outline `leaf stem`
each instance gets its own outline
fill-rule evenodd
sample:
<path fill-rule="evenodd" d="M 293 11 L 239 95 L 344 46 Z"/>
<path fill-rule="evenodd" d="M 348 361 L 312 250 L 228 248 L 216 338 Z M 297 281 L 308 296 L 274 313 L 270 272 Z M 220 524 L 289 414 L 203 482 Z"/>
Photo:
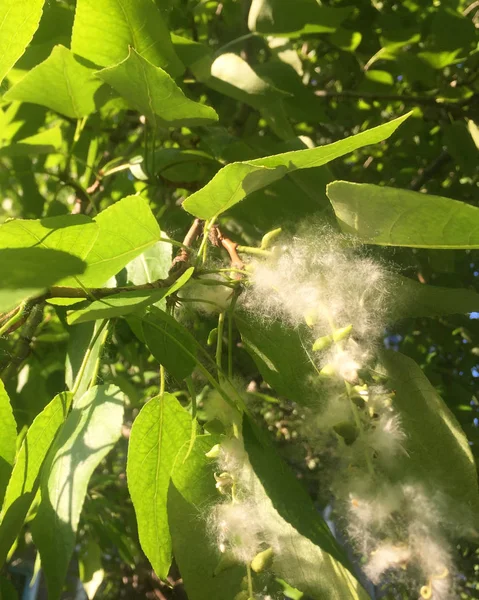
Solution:
<path fill-rule="evenodd" d="M 88 346 L 84 356 L 79 370 L 75 379 L 73 387 L 71 390 L 72 395 L 75 396 L 78 391 L 83 377 L 85 373 L 86 367 L 90 358 L 95 344 L 108 323 L 108 320 L 103 320 L 100 324 L 93 336 Z"/>
<path fill-rule="evenodd" d="M 251 568 L 249 564 L 248 563 L 246 567 L 247 575 L 248 593 L 250 598 L 254 598 L 253 594 L 254 594 L 252 577 Z"/>
<path fill-rule="evenodd" d="M 225 313 L 224 311 L 219 314 L 218 321 L 217 334 L 216 357 L 216 364 L 218 372 L 218 378 L 221 379 L 222 373 L 222 357 L 223 339 L 224 329 Z"/>
<path fill-rule="evenodd" d="M 17 308 L 15 313 L 0 327 L 0 336 L 7 332 L 18 322 L 23 318 L 26 304 L 25 302 L 21 302 L 23 303 Z"/>
<path fill-rule="evenodd" d="M 91 389 L 96 383 L 101 363 L 101 353 L 107 339 L 109 331 L 109 326 L 108 328 L 109 321 L 106 321 L 107 326 L 106 327 L 100 342 L 100 347 L 98 356 L 96 360 L 89 386 Z"/>

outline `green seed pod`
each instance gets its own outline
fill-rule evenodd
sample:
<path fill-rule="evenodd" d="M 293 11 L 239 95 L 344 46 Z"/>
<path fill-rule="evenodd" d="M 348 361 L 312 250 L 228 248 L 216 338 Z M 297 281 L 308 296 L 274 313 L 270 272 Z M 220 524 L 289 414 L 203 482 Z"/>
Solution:
<path fill-rule="evenodd" d="M 337 329 L 330 335 L 323 336 L 319 338 L 314 342 L 313 347 L 313 351 L 321 351 L 327 348 L 334 342 L 338 342 L 348 337 L 352 330 L 352 324 L 342 328 Z"/>
<path fill-rule="evenodd" d="M 251 568 L 254 572 L 259 573 L 271 567 L 273 561 L 274 555 L 272 548 L 269 548 L 257 554 L 253 559 L 251 563 Z"/>
<path fill-rule="evenodd" d="M 217 339 L 218 330 L 217 328 L 213 328 L 209 333 L 207 340 L 207 345 L 210 346 L 214 345 L 215 344 Z"/>
<path fill-rule="evenodd" d="M 306 323 L 310 328 L 314 326 L 316 324 L 317 320 L 317 311 L 315 310 L 309 310 L 304 314 L 304 318 Z"/>
<path fill-rule="evenodd" d="M 283 229 L 280 228 L 276 229 L 266 233 L 263 237 L 261 243 L 260 248 L 264 250 L 270 247 L 271 244 L 278 236 L 282 231 L 282 230 Z"/>
<path fill-rule="evenodd" d="M 332 378 L 337 375 L 336 374 L 336 370 L 332 364 L 328 364 L 323 367 L 319 373 L 319 377 L 323 379 L 328 379 Z"/>
<path fill-rule="evenodd" d="M 327 335 L 319 338 L 314 342 L 313 347 L 312 346 L 313 351 L 321 351 L 329 347 L 333 342 L 333 338 L 331 335 Z"/>
<path fill-rule="evenodd" d="M 221 450 L 220 444 L 216 444 L 211 448 L 209 452 L 205 453 L 205 456 L 208 458 L 218 458 L 218 457 L 220 454 L 220 448 Z"/>
<path fill-rule="evenodd" d="M 351 423 L 347 421 L 343 421 L 333 426 L 333 430 L 339 435 L 343 438 L 346 445 L 350 445 L 356 440 L 358 436 L 358 432 L 356 427 Z"/>

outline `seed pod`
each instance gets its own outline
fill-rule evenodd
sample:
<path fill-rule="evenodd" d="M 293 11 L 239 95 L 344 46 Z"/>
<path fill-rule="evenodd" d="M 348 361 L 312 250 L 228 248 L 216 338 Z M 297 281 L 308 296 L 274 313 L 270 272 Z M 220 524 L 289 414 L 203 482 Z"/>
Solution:
<path fill-rule="evenodd" d="M 204 455 L 208 458 L 218 458 L 219 454 L 220 456 L 220 451 L 221 447 L 220 444 L 216 444 Z"/>
<path fill-rule="evenodd" d="M 268 232 L 263 236 L 261 243 L 260 248 L 264 250 L 270 247 L 271 244 L 278 236 L 282 231 L 281 227 L 276 229 Z"/>
<path fill-rule="evenodd" d="M 315 310 L 309 310 L 304 314 L 304 318 L 306 323 L 310 328 L 314 326 L 316 324 L 317 320 L 317 311 Z"/>
<path fill-rule="evenodd" d="M 344 339 L 349 336 L 352 330 L 352 325 L 348 325 L 348 326 L 341 328 L 335 330 L 332 334 L 320 337 L 314 342 L 313 347 L 313 351 L 321 351 L 327 348 L 334 342 L 338 342 Z"/>
<path fill-rule="evenodd" d="M 259 573 L 271 567 L 273 561 L 274 555 L 272 548 L 269 548 L 257 554 L 253 559 L 251 563 L 251 569 L 257 573 Z"/>
<path fill-rule="evenodd" d="M 358 431 L 356 427 L 351 423 L 347 421 L 343 421 L 333 426 L 333 430 L 340 436 L 343 438 L 346 445 L 351 445 L 357 439 L 358 435 Z"/>
<path fill-rule="evenodd" d="M 210 346 L 214 345 L 216 342 L 218 331 L 218 329 L 217 328 L 213 328 L 209 333 L 207 340 L 207 345 Z"/>
<path fill-rule="evenodd" d="M 332 364 L 328 364 L 323 367 L 319 373 L 319 377 L 323 379 L 329 379 L 337 375 L 336 370 Z"/>

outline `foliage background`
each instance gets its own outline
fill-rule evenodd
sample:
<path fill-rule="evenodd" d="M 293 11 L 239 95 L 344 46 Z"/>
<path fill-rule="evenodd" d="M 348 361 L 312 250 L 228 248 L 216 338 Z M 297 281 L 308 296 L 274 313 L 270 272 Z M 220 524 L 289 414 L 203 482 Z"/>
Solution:
<path fill-rule="evenodd" d="M 75 115 L 52 109 L 51 99 L 59 94 L 55 79 L 42 80 L 47 100 L 39 104 L 4 98 L 0 114 L 0 179 L 2 220 L 12 217 L 35 218 L 90 211 L 89 198 L 99 210 L 128 195 L 141 191 L 167 235 L 181 240 L 191 223 L 191 216 L 179 208 L 183 199 L 203 186 L 226 161 L 246 160 L 312 145 L 325 145 L 414 110 L 398 134 L 381 143 L 358 150 L 330 165 L 302 171 L 251 195 L 220 219 L 221 226 L 238 242 L 255 245 L 264 233 L 279 226 L 291 230 L 297 222 L 316 214 L 332 221 L 334 216 L 325 193 L 325 184 L 334 179 L 393 186 L 445 196 L 478 206 L 479 104 L 479 3 L 459 0 L 354 1 L 278 0 L 155 0 L 172 34 L 173 48 L 188 69 L 174 75 L 188 97 L 214 108 L 219 116 L 219 124 L 166 128 L 162 122 L 149 131 L 139 110 L 131 110 L 111 88 L 100 87 L 94 97 L 95 104 L 80 133 Z M 125 465 L 129 427 L 144 401 L 158 392 L 158 374 L 154 360 L 124 322 L 119 320 L 103 351 L 101 381 L 118 385 L 129 398 L 123 437 L 92 477 L 80 524 L 78 554 L 83 570 L 101 556 L 104 577 L 97 598 L 185 598 L 173 568 L 169 587 L 155 576 L 139 547 L 133 508 L 125 485 Z M 477 457 L 478 440 L 479 312 L 464 316 L 404 320 L 386 332 L 385 344 L 416 359 L 461 422 Z M 35 336 L 32 351 L 18 376 L 6 382 L 20 428 L 29 424 L 54 395 L 64 390 L 66 353 L 73 362 L 91 334 L 91 325 L 81 325 L 76 333 L 50 310 Z M 404 249 L 390 250 L 388 256 L 407 275 L 423 283 L 478 290 L 479 265 L 476 251 Z M 2 85 L 3 94 L 49 56 L 57 43 L 70 48 L 75 6 L 74 1 L 48 0 L 35 36 Z M 289 403 L 272 404 L 258 401 L 255 406 L 276 439 L 279 448 L 314 494 L 318 482 L 314 459 L 297 439 L 293 408 Z M 464 575 L 463 598 L 478 598 L 476 547 L 466 544 L 458 548 Z M 96 8 L 103 16 L 90 31 L 91 38 L 73 41 L 80 55 L 83 45 L 101 46 L 115 25 L 109 18 L 110 2 L 97 0 Z M 27 527 L 11 561 L 12 574 L 32 567 L 33 550 Z M 235 367 L 247 381 L 259 383 L 257 371 L 247 354 L 239 348 Z M 190 314 L 190 325 L 198 339 L 205 339 L 214 321 Z M 0 338 L 0 359 L 7 365 L 16 335 Z M 44 132 L 42 147 L 27 150 L 19 141 Z M 163 273 L 169 269 L 171 250 L 163 249 Z"/>

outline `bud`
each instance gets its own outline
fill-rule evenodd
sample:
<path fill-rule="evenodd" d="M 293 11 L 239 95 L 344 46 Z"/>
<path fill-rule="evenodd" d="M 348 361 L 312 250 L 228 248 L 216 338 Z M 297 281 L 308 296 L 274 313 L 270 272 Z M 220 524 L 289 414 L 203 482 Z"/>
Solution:
<path fill-rule="evenodd" d="M 207 340 L 207 345 L 210 346 L 214 345 L 215 344 L 217 339 L 218 330 L 217 328 L 213 328 L 209 333 Z"/>
<path fill-rule="evenodd" d="M 334 377 L 337 373 L 335 368 L 332 364 L 328 364 L 323 367 L 319 373 L 319 377 L 323 379 L 329 379 Z"/>
<path fill-rule="evenodd" d="M 218 458 L 219 454 L 220 456 L 220 451 L 221 447 L 220 444 L 216 444 L 204 455 L 208 458 Z"/>
<path fill-rule="evenodd" d="M 274 553 L 271 547 L 261 552 L 256 555 L 251 562 L 251 568 L 254 572 L 259 573 L 271 567 L 273 562 Z"/>
<path fill-rule="evenodd" d="M 313 347 L 313 351 L 321 351 L 327 348 L 334 342 L 338 342 L 344 339 L 349 336 L 352 330 L 352 324 L 342 328 L 337 329 L 330 335 L 323 336 L 319 338 L 314 342 Z"/>
<path fill-rule="evenodd" d="M 271 243 L 277 238 L 282 231 L 281 227 L 276 229 L 271 231 L 265 234 L 262 239 L 260 247 L 261 249 L 265 250 L 270 247 Z"/>

